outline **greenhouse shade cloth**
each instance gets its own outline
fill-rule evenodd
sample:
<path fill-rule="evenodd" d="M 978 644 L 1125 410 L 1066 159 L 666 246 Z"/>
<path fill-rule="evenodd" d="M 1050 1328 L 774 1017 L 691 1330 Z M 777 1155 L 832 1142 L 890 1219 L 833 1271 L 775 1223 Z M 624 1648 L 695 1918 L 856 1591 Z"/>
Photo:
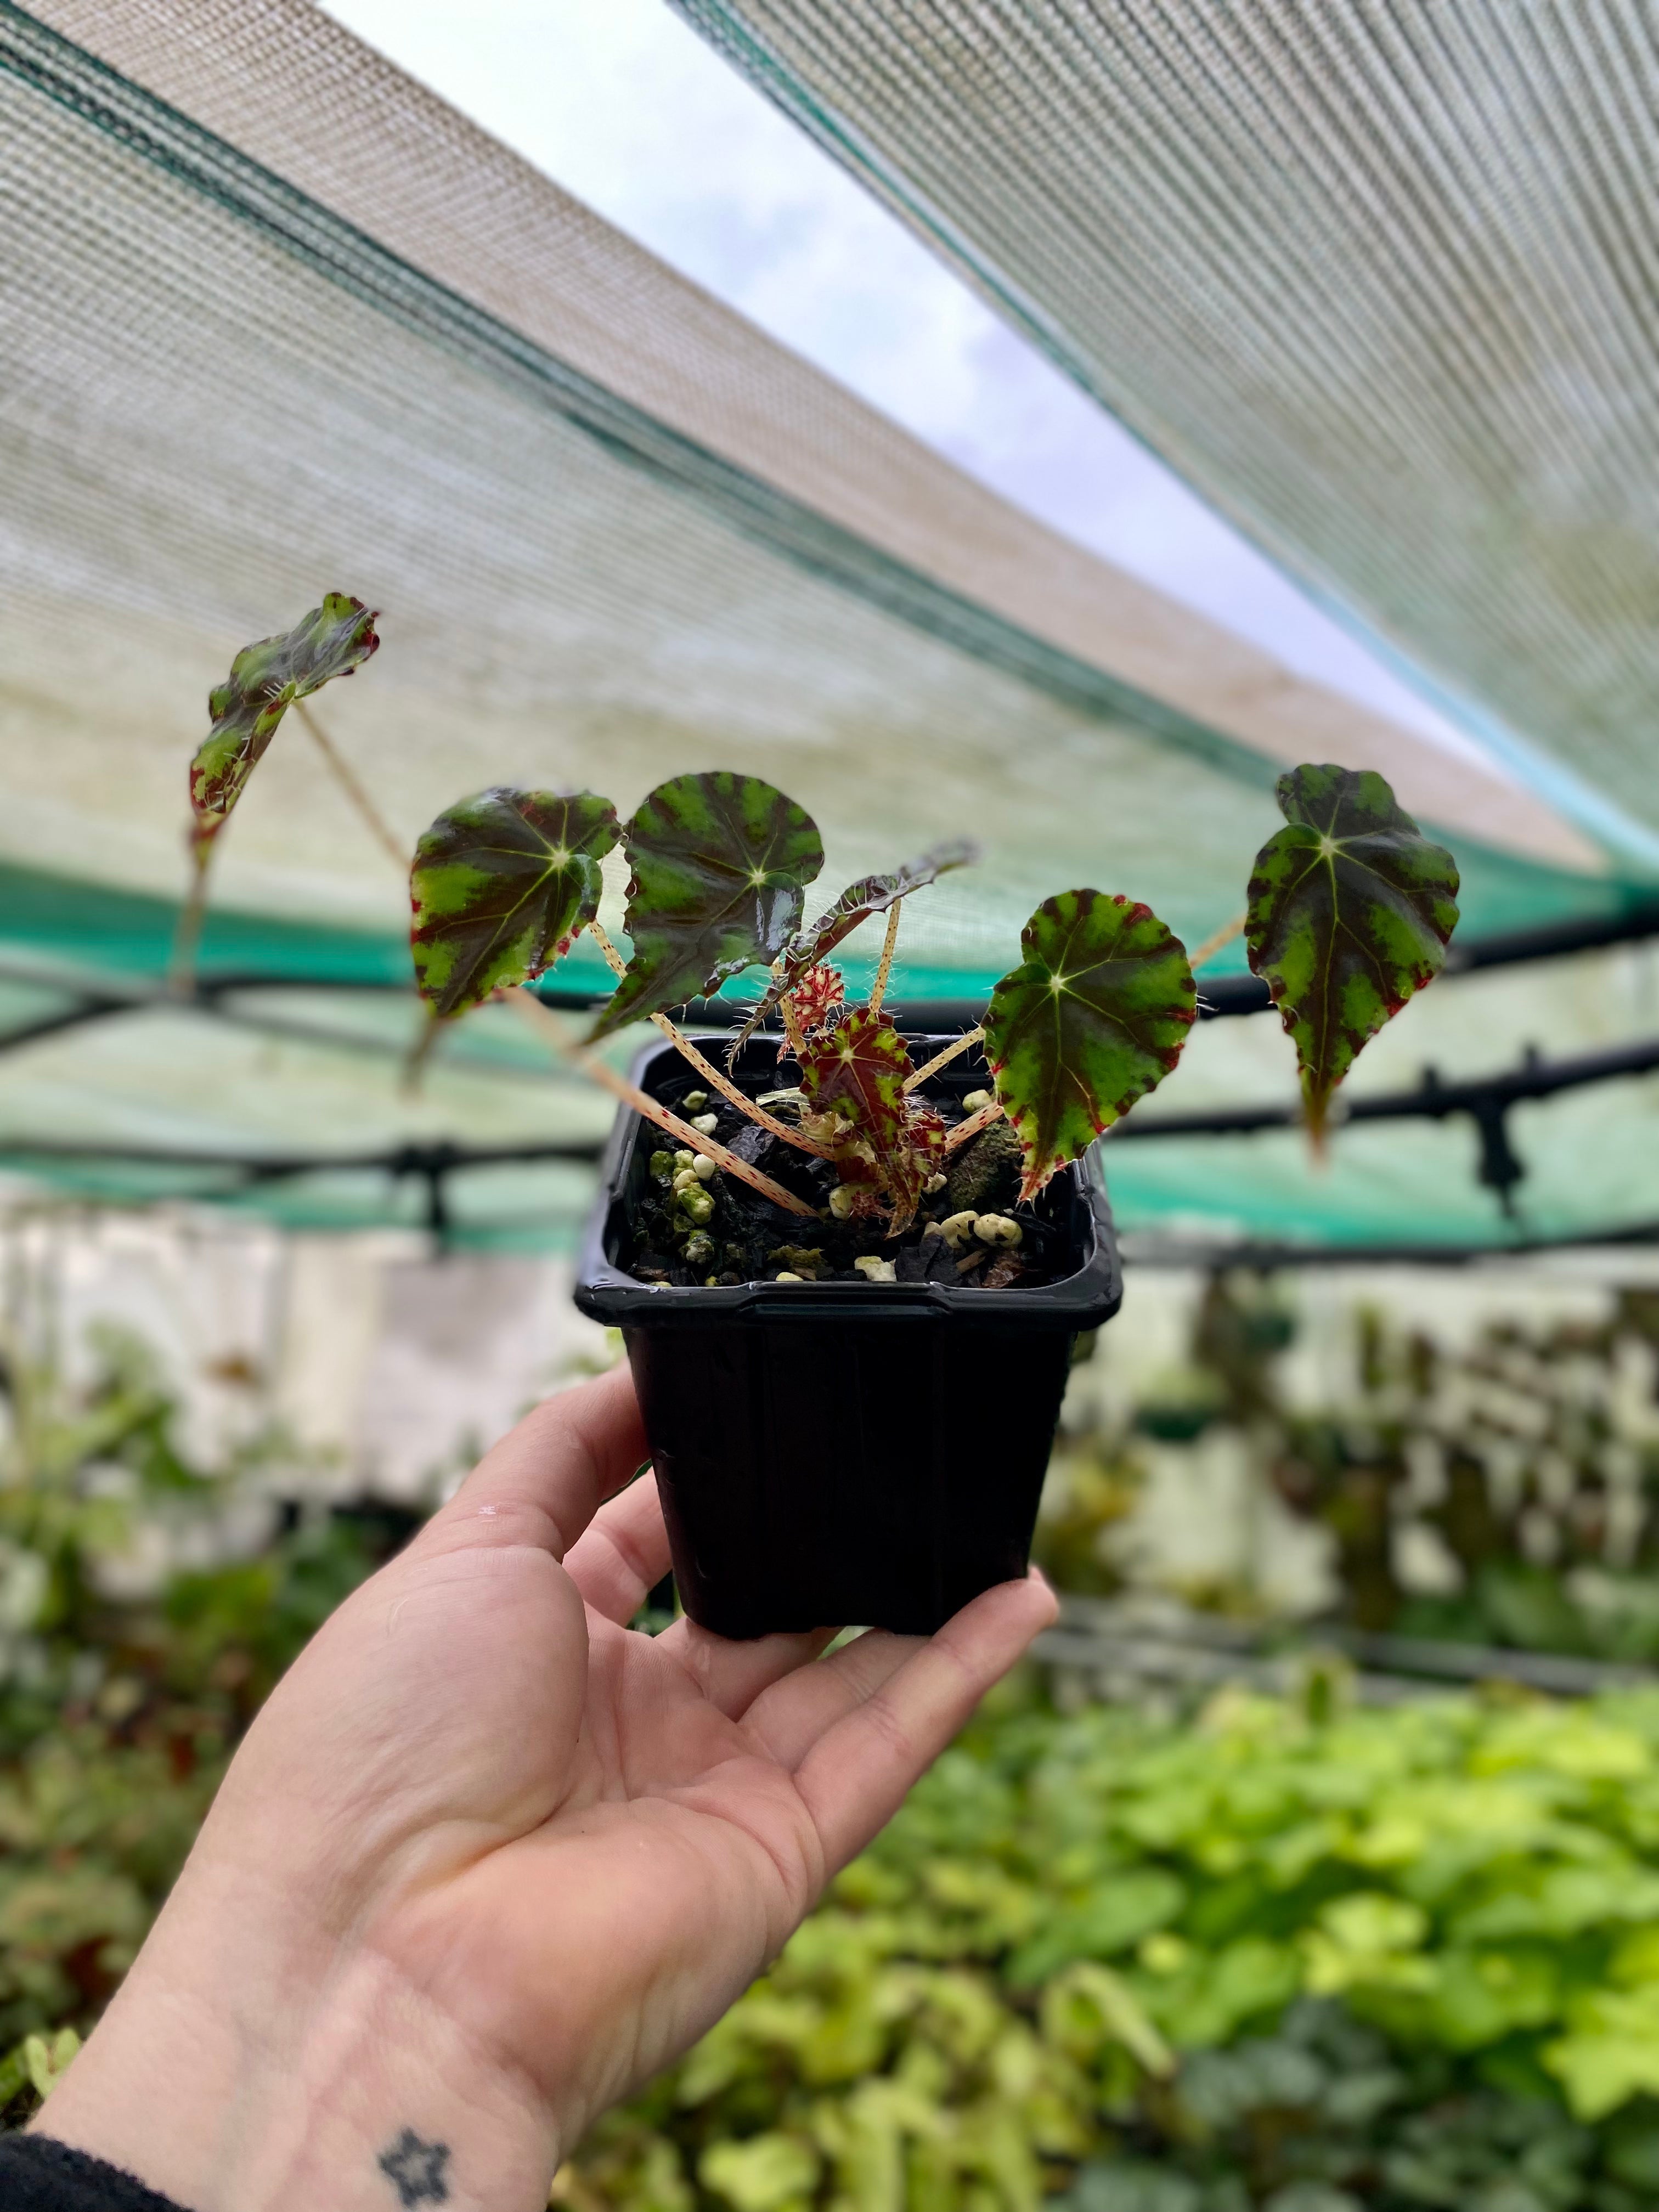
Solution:
<path fill-rule="evenodd" d="M 1651 729 L 1659 677 L 1659 292 L 1654 175 L 1659 155 L 1659 21 L 1633 0 L 1521 5 L 1509 0 L 672 0 L 686 17 L 965 274 L 1006 316 L 1303 582 L 1443 686 L 1443 702 L 1598 836 L 1651 865 L 1659 846 Z"/>
<path fill-rule="evenodd" d="M 1044 893 L 1089 881 L 1146 898 L 1193 942 L 1235 912 L 1280 765 L 1311 756 L 1376 765 L 1459 853 L 1468 931 L 1621 910 L 1646 890 L 1637 871 L 1502 766 L 1487 770 L 1297 678 L 1224 631 L 1040 528 L 669 271 L 299 0 L 137 0 L 118 10 L 54 0 L 29 14 L 0 1 L 0 140 L 10 215 L 0 235 L 7 374 L 0 391 L 0 949 L 13 1050 L 0 1053 L 0 1161 L 40 1169 L 46 1140 L 220 1156 L 291 1152 L 296 1128 L 333 1161 L 440 1141 L 481 1148 L 592 1144 L 610 1110 L 492 1016 L 461 1030 L 416 1102 L 396 1082 L 415 1010 L 398 994 L 407 892 L 295 729 L 283 730 L 223 842 L 202 961 L 211 1006 L 169 1003 L 161 990 L 183 870 L 184 765 L 233 651 L 343 587 L 383 609 L 384 651 L 318 711 L 409 842 L 439 807 L 489 781 L 599 785 L 626 808 L 665 774 L 719 765 L 771 775 L 810 807 L 826 833 L 825 898 L 851 875 L 965 831 L 988 856 L 907 908 L 897 994 L 971 999 L 1013 962 L 1020 922 Z M 239 1197 L 289 1218 L 374 1218 L 387 1179 L 341 1168 L 335 1179 L 252 1181 Z M 558 1233 L 580 1207 L 582 1170 L 553 1162 L 546 1213 L 512 1206 L 500 1165 L 489 1206 L 453 1208 L 455 1234 Z M 1253 1200 L 1297 1234 L 1355 1233 L 1291 1148 Z M 1187 1215 L 1217 1205 L 1207 1178 L 1156 1177 L 1148 1146 L 1114 1169 L 1122 1205 Z M 1508 1018 L 1482 1027 L 1474 981 L 1445 1030 L 1447 1063 L 1475 1073 L 1516 1046 Z M 1627 993 L 1569 1009 L 1595 1039 L 1625 1031 Z M 1243 1039 L 1211 1048 L 1206 1095 L 1255 1064 Z M 602 966 L 580 945 L 560 979 L 599 986 Z M 58 1174 L 119 1195 L 122 1169 Z M 605 914 L 620 926 L 622 864 L 612 861 Z M 121 1002 L 89 1020 L 76 1011 L 98 989 Z M 1477 1188 L 1480 1233 L 1504 1233 Z"/>

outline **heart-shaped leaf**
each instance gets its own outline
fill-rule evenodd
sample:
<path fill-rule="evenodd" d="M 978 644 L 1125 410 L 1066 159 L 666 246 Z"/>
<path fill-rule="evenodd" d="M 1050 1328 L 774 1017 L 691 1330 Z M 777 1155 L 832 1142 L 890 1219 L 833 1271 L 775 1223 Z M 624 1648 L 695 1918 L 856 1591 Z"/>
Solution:
<path fill-rule="evenodd" d="M 1305 764 L 1279 778 L 1276 794 L 1287 823 L 1258 854 L 1248 888 L 1247 951 L 1251 969 L 1265 979 L 1296 1047 L 1308 1124 L 1317 1143 L 1321 1139 L 1331 1097 L 1369 1038 L 1440 970 L 1457 915 L 1458 871 L 1451 854 L 1425 838 L 1380 774 Z"/>
<path fill-rule="evenodd" d="M 376 613 L 354 597 L 331 592 L 290 632 L 248 645 L 235 656 L 228 679 L 210 693 L 210 732 L 191 763 L 190 793 L 194 820 L 193 842 L 198 865 L 230 814 L 289 705 L 337 677 L 350 674 L 378 649 Z"/>
<path fill-rule="evenodd" d="M 737 1035 L 728 1051 L 732 1058 L 771 1011 L 861 922 L 952 869 L 976 861 L 981 848 L 970 840 L 954 840 L 939 846 L 890 873 L 869 875 L 854 882 L 810 927 L 794 933 L 785 947 L 781 965 L 763 996 Z"/>
<path fill-rule="evenodd" d="M 716 989 L 724 979 L 750 965 L 773 962 L 799 921 L 805 887 L 823 867 L 823 845 L 815 823 L 795 802 L 762 779 L 716 772 L 684 775 L 665 783 L 647 796 L 622 835 L 632 872 L 625 925 L 634 949 L 626 972 L 590 1033 L 590 1042 L 627 1024 Z"/>
<path fill-rule="evenodd" d="M 891 1233 L 899 1233 L 914 1217 L 926 1180 L 941 1162 L 945 1130 L 938 1115 L 903 1090 L 913 1065 L 902 1037 L 890 1021 L 860 1006 L 806 1040 L 801 1062 L 801 1087 L 810 1104 L 810 1133 L 836 1146 L 844 1181 L 870 1185 L 891 1206 Z"/>
<path fill-rule="evenodd" d="M 436 1018 L 449 1018 L 484 1000 L 495 988 L 533 979 L 553 963 L 597 913 L 601 887 L 600 861 L 622 834 L 611 802 L 592 794 L 526 791 L 498 787 L 462 801 L 440 816 L 420 838 L 411 872 L 411 948 L 418 990 Z"/>
<path fill-rule="evenodd" d="M 1146 906 L 1083 888 L 1058 894 L 1038 907 L 1022 932 L 1022 964 L 996 985 L 984 1020 L 986 1051 L 995 1076 L 996 1095 L 1020 1138 L 1024 1154 L 1021 1200 L 1034 1198 L 1060 1167 L 1082 1156 L 1094 1139 L 1175 1067 L 1195 1016 L 1196 990 L 1183 945 Z"/>

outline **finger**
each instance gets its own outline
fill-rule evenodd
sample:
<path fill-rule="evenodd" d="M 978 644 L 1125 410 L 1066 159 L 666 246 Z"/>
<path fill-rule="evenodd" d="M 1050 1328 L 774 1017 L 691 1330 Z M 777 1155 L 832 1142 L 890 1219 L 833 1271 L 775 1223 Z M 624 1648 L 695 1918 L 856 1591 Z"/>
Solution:
<path fill-rule="evenodd" d="M 816 1666 L 787 1675 L 759 1695 L 745 1715 L 745 1726 L 763 1750 L 781 1766 L 793 1772 L 811 1748 L 836 1722 L 864 1703 L 925 1644 L 926 1638 L 870 1629 Z"/>
<path fill-rule="evenodd" d="M 648 1471 L 605 1504 L 565 1557 L 564 1566 L 588 1607 L 605 1618 L 625 1626 L 670 1566 L 670 1548 L 655 1479 Z"/>
<path fill-rule="evenodd" d="M 839 1631 L 832 1627 L 780 1633 L 740 1641 L 725 1639 L 684 1618 L 657 1637 L 658 1648 L 671 1653 L 693 1679 L 705 1698 L 730 1719 L 741 1719 L 755 1699 L 781 1677 L 811 1666 Z"/>
<path fill-rule="evenodd" d="M 984 1694 L 1058 1614 L 1053 1592 L 1035 1571 L 1024 1581 L 997 1585 L 963 1609 L 854 1711 L 835 1723 L 802 1759 L 795 1771 L 796 1786 L 818 1829 L 827 1869 L 832 1872 L 854 1856 L 896 1810 L 914 1783 L 963 1727 Z"/>
<path fill-rule="evenodd" d="M 488 1545 L 534 1544 L 562 1560 L 586 1529 L 601 1502 L 623 1486 L 647 1454 L 629 1371 L 624 1366 L 544 1401 L 487 1454 L 450 1501 L 429 1522 L 409 1554 Z"/>

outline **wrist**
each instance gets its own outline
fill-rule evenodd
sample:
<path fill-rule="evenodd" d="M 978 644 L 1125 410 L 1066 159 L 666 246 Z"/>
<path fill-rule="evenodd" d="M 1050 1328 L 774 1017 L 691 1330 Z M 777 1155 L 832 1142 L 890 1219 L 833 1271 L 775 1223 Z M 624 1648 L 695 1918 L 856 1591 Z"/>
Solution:
<path fill-rule="evenodd" d="M 236 1929 L 233 1954 L 197 1941 L 190 1911 L 166 1912 L 126 1983 L 34 2124 L 39 2130 L 125 2170 L 191 2212 L 266 2212 L 301 2203 L 317 2212 L 398 2212 L 398 2208 L 443 2203 L 457 2212 L 540 2212 L 560 2152 L 552 2121 L 527 2081 L 489 2063 L 458 2025 L 372 1948 L 349 1942 L 319 1947 L 291 1942 L 222 1902 L 199 1922 L 203 1932 Z"/>

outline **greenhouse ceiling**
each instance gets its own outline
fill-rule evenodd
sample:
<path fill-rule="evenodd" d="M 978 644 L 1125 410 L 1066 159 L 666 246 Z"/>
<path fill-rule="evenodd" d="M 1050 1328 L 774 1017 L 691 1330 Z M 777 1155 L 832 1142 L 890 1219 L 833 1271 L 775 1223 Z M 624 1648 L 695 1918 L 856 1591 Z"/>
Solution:
<path fill-rule="evenodd" d="M 1280 516 L 1250 509 L 1284 425 L 1252 429 L 1272 333 L 1252 335 L 1257 384 L 1200 392 L 1160 355 L 1199 280 L 1135 327 L 1142 420 L 1101 364 L 1129 376 L 1127 337 L 1097 312 L 1115 273 L 1089 261 L 1091 163 L 1029 184 L 1079 213 L 1045 327 L 1073 365 L 1204 489 L 1440 677 L 1490 753 L 1450 751 L 1290 673 L 1261 652 L 1036 525 L 667 270 L 301 0 L 46 0 L 28 12 L 0 1 L 0 112 L 11 215 L 0 238 L 9 372 L 0 390 L 0 1163 L 94 1196 L 211 1195 L 313 1226 L 431 1219 L 473 1243 L 560 1241 L 580 1214 L 609 1105 L 491 1011 L 457 1034 L 417 1099 L 404 1096 L 406 888 L 297 730 L 284 731 L 226 839 L 194 995 L 170 995 L 166 975 L 184 873 L 185 767 L 233 652 L 340 588 L 382 609 L 380 654 L 318 707 L 332 742 L 387 800 L 408 842 L 441 805 L 489 781 L 592 785 L 629 807 L 665 774 L 716 766 L 769 774 L 823 827 L 827 888 L 953 834 L 976 836 L 986 857 L 907 908 L 898 996 L 970 1006 L 1014 958 L 1020 922 L 1047 891 L 1082 882 L 1146 898 L 1192 942 L 1224 925 L 1274 811 L 1275 775 L 1304 758 L 1378 767 L 1463 867 L 1462 945 L 1551 928 L 1578 941 L 1641 932 L 1659 891 L 1659 811 L 1628 764 L 1639 750 L 1638 654 L 1613 616 L 1643 587 L 1609 532 L 1579 594 L 1479 489 L 1505 460 L 1449 478 L 1454 430 L 1383 451 L 1365 414 L 1365 350 L 1349 332 L 1350 454 L 1326 392 Z M 1480 1099 L 1437 1119 L 1355 1116 L 1316 1175 L 1289 1127 L 1113 1139 L 1108 1171 L 1127 1227 L 1204 1243 L 1475 1245 L 1618 1231 L 1659 1219 L 1642 1042 L 1659 1027 L 1641 944 L 1450 975 L 1375 1048 L 1353 1089 L 1357 1103 L 1513 1071 L 1525 1048 L 1622 1073 L 1504 1100 L 1503 1139 L 1527 1172 L 1505 1189 Z M 914 216 L 921 201 L 905 169 L 945 132 L 963 151 L 947 244 L 994 297 L 1036 295 L 1037 266 L 1000 270 L 963 178 L 1009 172 L 1013 207 L 1036 156 L 1019 137 L 975 148 L 951 46 L 904 54 L 904 115 L 853 112 L 857 39 L 914 10 L 814 10 L 693 7 L 690 12 Z M 1178 1079 L 1133 1121 L 1291 1103 L 1290 1050 L 1270 1018 L 1205 1023 Z M 567 992 L 604 989 L 605 971 L 580 945 L 553 981 Z M 1622 513 L 1653 489 L 1620 442 Z M 1286 211 L 1266 196 L 1253 209 L 1264 257 Z M 1207 405 L 1233 477 L 1189 434 Z M 1479 398 L 1446 380 L 1466 443 Z M 1164 436 L 1155 398 L 1188 410 Z M 1583 489 L 1553 447 L 1567 507 Z"/>

